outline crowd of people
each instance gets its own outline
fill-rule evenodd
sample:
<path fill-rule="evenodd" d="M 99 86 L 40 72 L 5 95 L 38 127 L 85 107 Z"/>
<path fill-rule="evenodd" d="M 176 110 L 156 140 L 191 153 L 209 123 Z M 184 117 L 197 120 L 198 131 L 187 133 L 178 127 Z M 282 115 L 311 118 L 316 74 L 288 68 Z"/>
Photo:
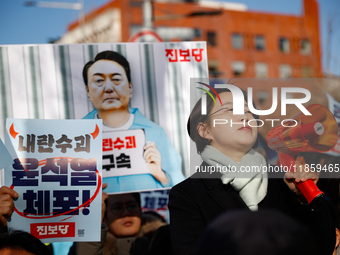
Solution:
<path fill-rule="evenodd" d="M 304 169 L 305 159 L 301 157 L 296 158 L 296 164 L 300 170 L 294 173 L 288 172 L 280 179 L 268 178 L 266 173 L 259 172 L 240 177 L 236 174 L 215 172 L 216 173 L 198 172 L 171 188 L 169 198 L 170 222 L 166 222 L 161 216 L 154 212 L 142 212 L 139 193 L 128 193 L 109 195 L 104 192 L 106 188 L 120 183 L 117 191 L 121 192 L 132 185 L 143 188 L 143 181 L 150 183 L 156 188 L 167 187 L 177 183 L 183 177 L 178 169 L 180 161 L 172 146 L 167 150 L 168 137 L 164 148 L 160 139 L 145 150 L 145 158 L 151 169 L 151 174 L 147 175 L 114 178 L 103 185 L 101 225 L 101 242 L 74 242 L 67 254 L 114 255 L 193 254 L 222 254 L 245 255 L 270 254 L 337 254 L 340 237 L 338 216 L 339 208 L 339 181 L 333 183 L 337 194 L 329 190 L 328 198 L 332 200 L 333 204 L 325 200 L 313 207 L 308 204 L 295 184 L 311 180 L 318 184 L 319 176 Z M 249 110 L 245 93 L 245 113 L 241 115 L 232 115 L 233 97 L 229 89 L 215 89 L 221 100 L 221 105 L 214 104 L 214 99 L 207 97 L 207 115 L 201 114 L 202 100 L 198 101 L 191 113 L 188 122 L 188 131 L 203 161 L 202 166 L 231 166 L 238 169 L 242 166 L 253 165 L 267 165 L 266 159 L 255 150 L 258 139 L 258 127 L 221 125 L 213 127 L 213 117 L 232 120 L 236 122 L 248 121 L 257 118 Z M 130 70 L 126 68 L 126 59 L 114 52 L 108 51 L 97 55 L 96 59 L 85 66 L 83 75 L 88 95 L 97 109 L 86 118 L 103 118 L 107 131 L 129 123 L 128 128 L 145 123 L 134 123 L 142 118 L 137 111 L 129 112 L 128 106 L 132 93 Z M 11 217 L 18 193 L 4 185 L 0 190 L 0 254 L 51 254 L 54 250 L 26 232 L 14 231 L 7 228 L 7 220 Z M 118 124 L 111 122 L 113 115 L 120 120 Z M 146 136 L 155 136 L 151 129 Z M 115 83 L 112 87 L 108 81 Z"/>
<path fill-rule="evenodd" d="M 339 223 L 336 213 L 331 209 L 332 216 L 320 215 L 324 217 L 329 217 L 334 221 L 335 227 L 334 231 L 335 241 L 328 235 L 329 241 L 317 240 L 313 228 L 318 228 L 319 223 L 312 221 L 313 227 L 309 226 L 296 219 L 276 210 L 266 208 L 258 211 L 247 210 L 241 207 L 221 213 L 213 219 L 194 237 L 188 237 L 195 242 L 194 246 L 187 243 L 188 238 L 181 244 L 184 251 L 176 251 L 180 246 L 171 239 L 178 228 L 177 223 L 172 221 L 169 225 L 163 217 L 155 212 L 142 212 L 139 193 L 129 193 L 109 196 L 103 193 L 103 212 L 101 238 L 101 242 L 75 242 L 66 254 L 73 255 L 79 254 L 100 255 L 150 255 L 163 254 L 167 255 L 176 254 L 214 254 L 219 255 L 226 254 L 247 255 L 270 254 L 309 254 L 313 255 L 324 254 L 339 254 L 337 249 L 340 240 Z M 41 255 L 53 255 L 53 246 L 44 244 L 38 239 L 26 232 L 18 230 L 7 229 L 7 221 L 13 212 L 14 200 L 18 195 L 15 191 L 4 186 L 0 190 L 1 229 L 0 238 L 0 254 Z M 184 234 L 195 234 L 195 225 L 191 225 L 190 229 L 181 228 Z M 326 234 L 327 226 L 317 229 L 322 234 Z M 324 219 L 315 219 L 324 223 Z"/>

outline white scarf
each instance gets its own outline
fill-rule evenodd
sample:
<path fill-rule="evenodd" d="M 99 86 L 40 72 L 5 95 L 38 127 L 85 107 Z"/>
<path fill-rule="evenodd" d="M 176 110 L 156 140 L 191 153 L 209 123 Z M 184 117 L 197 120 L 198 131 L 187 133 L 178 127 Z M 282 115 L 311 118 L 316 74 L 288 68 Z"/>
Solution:
<path fill-rule="evenodd" d="M 238 190 L 240 196 L 250 210 L 254 211 L 258 211 L 258 203 L 261 202 L 267 193 L 268 180 L 267 173 L 262 171 L 262 166 L 267 166 L 265 158 L 259 153 L 252 149 L 247 152 L 242 158 L 241 162 L 237 163 L 221 152 L 215 148 L 209 145 L 207 145 L 201 154 L 202 159 L 208 164 L 212 166 L 218 166 L 225 169 L 230 166 L 229 170 L 232 168 L 238 170 L 234 173 L 229 171 L 223 172 L 222 170 L 222 175 L 221 179 L 224 184 L 230 184 L 237 192 Z M 257 166 L 261 171 L 241 172 L 241 165 L 243 169 L 252 169 L 252 166 Z"/>

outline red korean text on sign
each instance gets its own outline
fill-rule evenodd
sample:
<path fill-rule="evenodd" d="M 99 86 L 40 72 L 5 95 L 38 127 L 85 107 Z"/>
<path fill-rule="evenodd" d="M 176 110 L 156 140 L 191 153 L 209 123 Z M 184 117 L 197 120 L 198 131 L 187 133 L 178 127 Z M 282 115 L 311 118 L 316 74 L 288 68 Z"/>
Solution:
<path fill-rule="evenodd" d="M 103 139 L 103 151 L 109 151 L 113 150 L 113 143 L 111 138 L 106 138 L 108 139 Z"/>
<path fill-rule="evenodd" d="M 201 49 L 192 49 L 192 55 L 195 59 L 195 61 L 200 62 L 202 61 L 202 55 L 203 49 L 199 48 Z"/>
<path fill-rule="evenodd" d="M 190 53 L 189 49 L 187 50 L 181 50 L 180 48 L 179 52 L 180 56 L 180 61 L 183 62 L 190 62 L 190 58 L 188 57 L 190 57 Z"/>
<path fill-rule="evenodd" d="M 123 141 L 118 137 L 114 143 L 112 144 L 114 144 L 114 148 L 120 150 L 122 148 L 124 148 L 124 141 Z"/>
<path fill-rule="evenodd" d="M 136 148 L 136 145 L 135 136 L 127 136 L 129 137 L 125 137 L 126 144 L 126 148 L 129 149 Z"/>
<path fill-rule="evenodd" d="M 180 50 L 174 49 L 165 49 L 166 53 L 166 57 L 168 57 L 168 61 L 171 62 L 189 62 L 192 60 L 196 61 L 197 62 L 201 62 L 203 58 L 203 48 L 196 48 L 194 49 L 189 49 L 185 50 L 179 49 Z M 179 58 L 178 56 L 179 53 Z"/>
<path fill-rule="evenodd" d="M 70 237 L 75 237 L 75 222 L 66 222 L 62 223 L 58 222 L 53 222 L 55 223 L 34 223 L 30 224 L 30 231 L 32 235 L 39 239 L 51 238 Z"/>
<path fill-rule="evenodd" d="M 103 150 L 104 151 L 112 151 L 113 149 L 117 149 L 119 150 L 125 147 L 127 149 L 131 149 L 136 148 L 136 141 L 135 136 L 126 136 L 125 139 L 125 143 L 124 145 L 124 141 L 120 138 L 119 137 L 113 142 L 111 138 L 109 138 L 103 139 L 103 144 L 102 142 Z"/>
<path fill-rule="evenodd" d="M 172 50 L 174 49 L 166 49 L 166 57 L 171 56 L 172 58 L 169 57 L 169 62 L 176 62 L 178 61 L 177 50 L 178 49 Z"/>

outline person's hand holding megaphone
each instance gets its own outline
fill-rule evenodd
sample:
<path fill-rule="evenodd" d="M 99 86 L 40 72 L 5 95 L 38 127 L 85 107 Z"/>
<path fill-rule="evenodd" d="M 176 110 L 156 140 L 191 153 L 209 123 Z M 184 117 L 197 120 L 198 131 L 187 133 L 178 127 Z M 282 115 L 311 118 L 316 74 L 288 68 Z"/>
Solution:
<path fill-rule="evenodd" d="M 289 126 L 281 124 L 270 130 L 267 136 L 267 143 L 270 148 L 277 151 L 281 165 L 290 169 L 295 165 L 297 173 L 287 173 L 284 179 L 291 190 L 299 195 L 303 194 L 309 204 L 313 207 L 317 205 L 325 196 L 323 192 L 314 184 L 318 178 L 317 174 L 308 171 L 308 167 L 305 167 L 305 162 L 301 158 L 295 161 L 295 157 L 302 152 L 314 152 L 325 153 L 331 150 L 337 143 L 339 135 L 339 129 L 338 124 L 331 111 L 323 105 L 315 104 L 311 104 L 306 108 L 312 115 L 305 115 L 301 112 L 295 116 L 291 118 L 296 125 Z M 305 199 L 300 200 L 305 202 Z"/>
<path fill-rule="evenodd" d="M 298 188 L 296 183 L 303 182 L 304 182 L 308 180 L 313 180 L 314 183 L 317 184 L 319 177 L 317 173 L 315 172 L 310 172 L 305 166 L 305 161 L 304 157 L 300 156 L 296 158 L 295 163 L 296 168 L 295 166 L 296 171 L 294 172 L 286 172 L 284 178 L 285 183 L 286 183 L 290 190 L 296 194 L 301 203 L 307 203 L 306 199 Z"/>

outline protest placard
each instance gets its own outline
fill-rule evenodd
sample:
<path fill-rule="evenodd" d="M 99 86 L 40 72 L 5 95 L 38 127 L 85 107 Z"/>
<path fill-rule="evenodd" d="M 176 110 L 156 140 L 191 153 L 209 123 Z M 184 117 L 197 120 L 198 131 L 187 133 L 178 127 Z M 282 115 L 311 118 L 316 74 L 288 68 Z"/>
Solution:
<path fill-rule="evenodd" d="M 101 187 L 102 183 L 102 156 L 101 152 L 102 142 L 102 120 L 41 120 L 19 119 L 7 119 L 6 128 L 6 146 L 11 154 L 15 156 L 13 164 L 5 169 L 5 184 L 16 191 L 20 195 L 15 202 L 14 212 L 8 224 L 9 227 L 26 231 L 45 242 L 74 241 L 100 241 L 102 191 Z"/>
<path fill-rule="evenodd" d="M 160 156 L 160 160 L 156 162 L 152 160 L 148 162 L 148 168 L 157 166 L 156 170 L 151 172 L 132 175 L 112 176 L 105 191 L 109 194 L 136 191 L 142 191 L 169 188 L 183 180 L 185 176 L 189 176 L 189 140 L 186 129 L 187 118 L 190 112 L 189 99 L 190 78 L 208 78 L 208 66 L 206 42 L 168 42 L 166 43 L 116 43 L 59 45 L 54 44 L 36 45 L 6 45 L 0 46 L 0 63 L 4 70 L 0 74 L 0 83 L 4 91 L 0 95 L 0 118 L 5 123 L 5 118 L 66 119 L 103 119 L 103 131 L 108 131 L 142 129 L 145 135 L 145 143 L 154 142 L 154 147 L 150 150 L 157 150 Z M 111 81 L 117 89 L 107 87 L 108 73 L 121 74 L 119 87 L 116 75 Z M 98 72 L 105 81 L 105 86 L 93 86 L 102 84 L 101 80 L 94 81 Z M 117 57 L 117 53 L 121 55 L 124 63 L 117 59 L 110 61 L 111 56 Z M 0 137 L 4 137 L 5 129 L 4 123 L 0 128 Z M 102 108 L 105 106 L 116 107 L 117 111 L 110 111 L 114 108 Z M 105 69 L 109 67 L 112 69 L 107 73 Z M 105 87 L 105 93 L 99 93 Z M 119 114 L 123 108 L 124 115 Z M 112 68 L 116 68 L 114 73 Z"/>
<path fill-rule="evenodd" d="M 144 131 L 141 129 L 136 129 L 134 130 L 130 130 L 107 132 L 103 132 L 103 177 L 106 178 L 105 181 L 108 182 L 110 177 L 119 176 L 138 174 L 149 174 L 150 172 L 146 162 L 143 156 L 145 143 L 146 144 Z"/>

